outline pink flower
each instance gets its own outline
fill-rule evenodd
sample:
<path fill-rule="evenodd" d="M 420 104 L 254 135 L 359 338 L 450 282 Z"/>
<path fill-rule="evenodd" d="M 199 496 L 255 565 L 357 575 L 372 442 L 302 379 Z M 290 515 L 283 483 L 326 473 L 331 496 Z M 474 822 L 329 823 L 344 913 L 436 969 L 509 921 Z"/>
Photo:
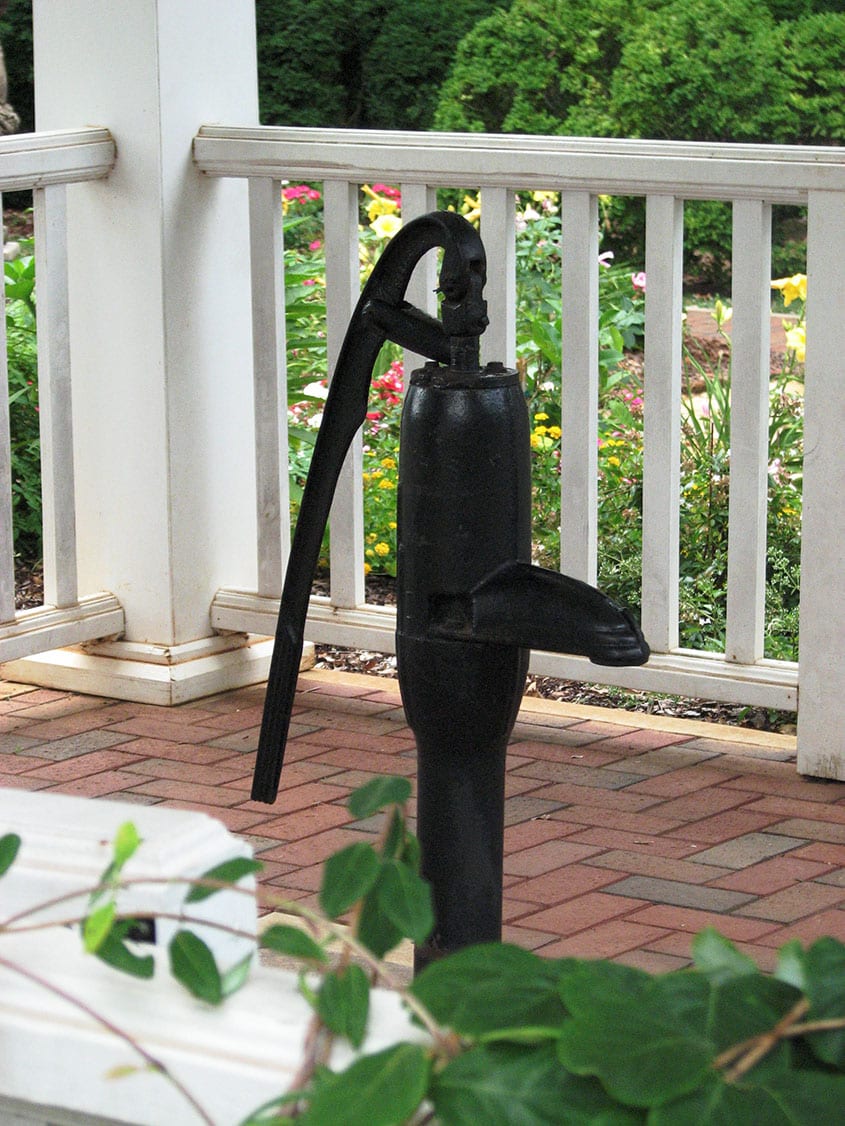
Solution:
<path fill-rule="evenodd" d="M 631 281 L 634 288 L 643 291 L 646 289 L 646 275 L 645 271 L 640 271 L 631 275 Z"/>
<path fill-rule="evenodd" d="M 401 193 L 398 188 L 380 183 L 375 183 L 371 186 L 373 191 L 386 197 L 401 202 Z"/>
<path fill-rule="evenodd" d="M 308 249 L 311 251 L 316 251 L 320 249 L 322 245 L 321 240 L 315 240 L 309 243 Z"/>
<path fill-rule="evenodd" d="M 614 251 L 605 251 L 600 254 L 598 258 L 599 265 L 604 267 L 609 268 L 614 257 Z"/>

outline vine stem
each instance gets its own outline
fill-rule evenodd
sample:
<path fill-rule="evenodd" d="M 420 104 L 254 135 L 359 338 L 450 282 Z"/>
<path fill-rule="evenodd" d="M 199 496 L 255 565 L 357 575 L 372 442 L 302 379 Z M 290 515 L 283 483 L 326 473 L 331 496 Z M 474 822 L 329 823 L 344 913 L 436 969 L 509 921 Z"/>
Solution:
<path fill-rule="evenodd" d="M 770 1030 L 732 1047 L 719 1055 L 713 1062 L 714 1068 L 721 1069 L 732 1063 L 735 1065 L 725 1072 L 723 1080 L 727 1083 L 734 1083 L 751 1069 L 783 1039 L 800 1034 L 796 1029 L 802 1028 L 798 1023 L 809 1010 L 811 1002 L 803 996 L 800 1001 Z"/>
<path fill-rule="evenodd" d="M 214 1126 L 213 1120 L 184 1084 L 169 1070 L 165 1064 L 150 1053 L 128 1032 L 79 998 L 75 997 L 59 986 L 38 974 L 12 961 L 0 956 L 0 965 L 39 986 L 84 1013 L 100 1025 L 107 1031 L 127 1044 L 144 1062 L 149 1068 L 157 1072 L 169 1081 L 196 1112 L 207 1126 Z"/>
<path fill-rule="evenodd" d="M 212 890 L 230 890 L 238 894 L 255 897 L 255 890 L 250 888 L 241 888 L 229 881 L 198 877 L 152 877 L 123 878 L 115 882 L 98 882 L 97 884 L 61 894 L 35 904 L 5 918 L 0 924 L 0 932 L 11 928 L 12 924 L 60 904 L 83 897 L 93 898 L 107 891 L 115 892 L 139 885 L 151 885 L 188 884 L 192 886 Z M 48 926 L 60 925 L 51 921 Z"/>

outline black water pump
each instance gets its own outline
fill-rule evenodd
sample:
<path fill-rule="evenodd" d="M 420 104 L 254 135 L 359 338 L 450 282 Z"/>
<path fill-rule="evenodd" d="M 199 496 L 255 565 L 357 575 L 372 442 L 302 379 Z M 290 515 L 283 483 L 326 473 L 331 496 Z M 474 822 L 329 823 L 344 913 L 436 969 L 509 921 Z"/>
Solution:
<path fill-rule="evenodd" d="M 453 212 L 434 212 L 410 222 L 393 237 L 373 270 L 351 320 L 331 383 L 306 485 L 286 573 L 251 797 L 271 803 L 276 797 L 301 656 L 310 589 L 337 480 L 347 450 L 366 416 L 372 369 L 386 339 L 432 359 L 410 377 L 402 414 L 397 523 L 397 662 L 402 701 L 418 750 L 418 820 L 422 874 L 432 885 L 436 923 L 432 936 L 416 953 L 417 968 L 444 952 L 501 937 L 505 757 L 521 699 L 531 648 L 585 655 L 596 664 L 619 666 L 645 663 L 650 651 L 631 616 L 592 586 L 531 564 L 530 423 L 517 372 L 496 363 L 479 366 L 479 339 L 488 322 L 482 291 L 486 275 L 484 248 L 475 228 Z M 440 320 L 425 314 L 403 300 L 413 269 L 427 251 L 442 247 Z"/>

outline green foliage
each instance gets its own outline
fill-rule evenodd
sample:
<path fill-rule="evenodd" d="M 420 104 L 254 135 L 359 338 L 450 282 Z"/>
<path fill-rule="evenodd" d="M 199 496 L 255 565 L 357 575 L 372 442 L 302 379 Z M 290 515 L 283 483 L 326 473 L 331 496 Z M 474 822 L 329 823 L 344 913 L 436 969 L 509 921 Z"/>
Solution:
<path fill-rule="evenodd" d="M 31 253 L 5 264 L 6 324 L 8 362 L 12 484 L 12 508 L 16 552 L 30 562 L 36 561 L 41 557 L 42 515 L 35 306 L 35 261 Z"/>
<path fill-rule="evenodd" d="M 473 24 L 495 8 L 495 0 L 453 0 L 446 19 L 439 0 L 343 0 L 256 0 L 261 121 L 266 124 L 403 129 L 426 129 L 430 124 L 438 90 L 452 60 L 457 43 Z"/>
<path fill-rule="evenodd" d="M 5 834 L 0 840 L 0 876 L 4 875 L 16 859 L 21 843 L 20 837 L 16 834 Z"/>
<path fill-rule="evenodd" d="M 35 127 L 33 59 L 32 0 L 5 0 L 0 7 L 0 40 L 5 58 L 8 83 L 8 98 L 21 119 L 20 132 L 31 132 Z"/>
<path fill-rule="evenodd" d="M 402 994 L 419 1026 L 411 1040 L 366 1053 L 372 984 L 387 970 L 379 960 L 398 935 L 424 941 L 430 922 L 430 892 L 418 878 L 406 823 L 407 779 L 376 779 L 350 797 L 350 809 L 364 817 L 384 814 L 378 843 L 357 845 L 356 860 L 329 858 L 320 895 L 336 912 L 342 903 L 352 909 L 347 931 L 319 919 L 299 903 L 284 903 L 285 910 L 305 917 L 311 933 L 286 925 L 267 928 L 260 941 L 265 948 L 297 957 L 321 978 L 299 978 L 314 1015 L 295 1087 L 257 1109 L 240 1126 L 420 1126 L 427 1121 L 452 1126 L 545 1126 L 728 1125 L 833 1126 L 840 1121 L 845 1089 L 845 944 L 828 936 L 805 948 L 794 939 L 779 951 L 774 974 L 760 973 L 752 959 L 710 928 L 693 939 L 693 967 L 658 975 L 604 960 L 546 959 L 513 945 L 497 943 L 469 947 L 429 964 Z M 169 944 L 171 975 L 200 1001 L 218 1006 L 247 980 L 251 957 L 221 973 L 207 944 L 185 926 Z M 125 864 L 141 843 L 129 822 L 118 831 L 109 863 L 93 896 L 83 928 L 123 947 L 128 924 L 112 909 Z M 403 869 L 399 912 L 392 892 L 379 901 L 380 915 L 370 916 L 375 941 L 364 943 L 362 917 L 381 875 Z M 211 894 L 252 872 L 252 867 L 233 862 L 213 868 L 196 885 Z M 331 1068 L 331 1045 L 340 1038 L 358 1051 L 352 1063 L 340 1071 Z M 109 1023 L 156 1071 L 164 1073 L 201 1112 L 201 1104 L 124 1032 Z M 152 974 L 153 958 L 115 959 L 116 968 L 141 977 Z M 12 834 L 0 838 L 0 863 L 4 872 L 13 863 L 20 841 Z M 357 886 L 357 903 L 343 887 L 350 878 Z M 330 962 L 328 947 L 340 942 L 340 957 Z M 9 933 L 26 923 L 17 915 Z M 363 848 L 372 858 L 362 865 Z"/>
<path fill-rule="evenodd" d="M 648 6 L 647 0 L 596 0 L 592 4 L 584 0 L 515 0 L 507 11 L 501 9 L 475 26 L 459 44 L 454 64 L 442 88 L 433 125 L 440 130 L 604 135 L 613 127 L 609 112 L 609 80 L 626 39 Z"/>
<path fill-rule="evenodd" d="M 759 0 L 598 0 L 590 5 L 585 0 L 518 0 L 479 23 L 460 43 L 448 79 L 443 83 L 434 123 L 438 129 L 687 140 L 803 144 L 842 144 L 845 137 L 845 27 L 840 3 L 787 5 Z M 724 290 L 730 276 L 731 213 L 727 205 L 706 201 L 687 204 L 685 243 L 690 272 L 703 284 Z M 606 246 L 632 261 L 642 260 L 642 199 L 619 199 L 605 203 Z M 794 262 L 801 247 L 790 230 L 775 222 L 774 259 Z"/>

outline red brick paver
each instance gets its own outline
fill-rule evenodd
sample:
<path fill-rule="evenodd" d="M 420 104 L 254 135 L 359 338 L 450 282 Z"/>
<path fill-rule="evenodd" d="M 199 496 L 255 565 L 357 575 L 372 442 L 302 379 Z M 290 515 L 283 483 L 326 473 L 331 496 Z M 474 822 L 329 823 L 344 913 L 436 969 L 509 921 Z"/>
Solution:
<path fill-rule="evenodd" d="M 506 807 L 504 938 L 549 956 L 604 956 L 657 972 L 687 964 L 693 934 L 712 924 L 768 969 L 779 946 L 795 936 L 806 943 L 825 933 L 845 941 L 845 783 L 819 784 L 796 775 L 794 738 L 688 723 L 526 699 L 512 739 Z M 394 681 L 343 674 L 313 672 L 302 675 L 278 800 L 272 807 L 249 800 L 249 790 L 264 693 L 263 684 L 169 709 L 0 683 L 0 785 L 202 810 L 246 837 L 265 864 L 263 883 L 269 893 L 311 903 L 316 900 L 322 864 L 331 852 L 378 832 L 378 818 L 355 824 L 345 804 L 351 791 L 381 772 L 416 777 L 413 744 Z"/>

